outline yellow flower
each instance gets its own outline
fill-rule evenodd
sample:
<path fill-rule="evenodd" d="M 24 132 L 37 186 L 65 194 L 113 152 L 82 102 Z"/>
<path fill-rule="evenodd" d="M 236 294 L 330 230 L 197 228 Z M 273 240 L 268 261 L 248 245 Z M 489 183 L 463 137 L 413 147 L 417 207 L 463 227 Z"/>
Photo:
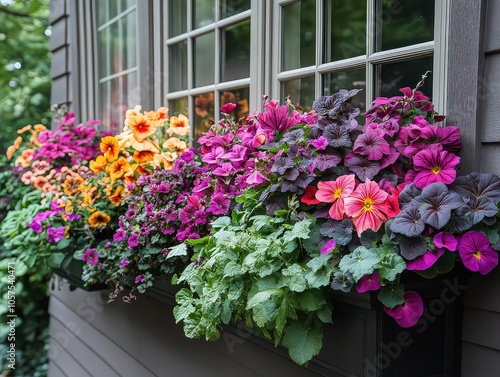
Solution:
<path fill-rule="evenodd" d="M 111 162 L 117 159 L 119 154 L 120 150 L 118 143 L 118 141 L 115 137 L 111 136 L 107 136 L 101 139 L 100 148 L 101 152 L 105 155 L 108 162 Z"/>
<path fill-rule="evenodd" d="M 144 151 L 135 151 L 133 157 L 134 160 L 139 163 L 146 163 L 153 160 L 154 158 L 155 152 L 146 150 Z"/>
<path fill-rule="evenodd" d="M 188 150 L 186 142 L 183 141 L 175 137 L 172 137 L 168 139 L 163 143 L 163 147 L 170 150 L 178 153 L 182 153 Z"/>
<path fill-rule="evenodd" d="M 105 227 L 110 221 L 110 217 L 107 215 L 101 212 L 97 211 L 98 212 L 94 212 L 89 218 L 88 221 L 91 227 L 96 228 L 101 227 Z"/>
<path fill-rule="evenodd" d="M 30 125 L 26 125 L 26 126 L 18 130 L 17 129 L 17 134 L 22 134 L 27 131 L 31 129 L 32 126 Z"/>
<path fill-rule="evenodd" d="M 136 115 L 125 119 L 125 130 L 129 129 L 133 132 L 134 137 L 138 142 L 142 142 L 146 137 L 153 135 L 156 131 L 158 122 L 149 119 L 140 113 Z"/>
<path fill-rule="evenodd" d="M 98 156 L 97 156 L 96 160 L 94 160 L 90 161 L 89 165 L 91 170 L 96 174 L 98 174 L 105 169 L 107 161 L 106 157 L 102 155 Z"/>
<path fill-rule="evenodd" d="M 112 201 L 110 202 L 116 206 L 120 205 L 122 201 L 126 198 L 126 195 L 122 186 L 118 186 L 113 194 L 114 195 L 109 196 L 109 200 Z"/>
<path fill-rule="evenodd" d="M 145 112 L 144 115 L 149 119 L 155 121 L 160 121 L 158 120 L 164 121 L 168 120 L 168 108 L 166 107 L 161 107 L 156 110 L 158 111 L 153 111 Z"/>
<path fill-rule="evenodd" d="M 163 165 L 164 168 L 168 170 L 172 169 L 173 165 L 173 163 L 177 158 L 178 157 L 177 153 L 173 152 L 163 152 L 163 153 L 155 155 L 154 160 L 154 164 L 159 167 L 159 166 Z"/>
<path fill-rule="evenodd" d="M 34 126 L 34 130 L 37 132 L 40 132 L 46 130 L 46 127 L 42 124 L 37 124 Z"/>
<path fill-rule="evenodd" d="M 70 228 L 71 227 L 67 226 L 66 225 L 64 233 L 64 237 L 68 239 L 69 237 L 70 239 Z"/>
<path fill-rule="evenodd" d="M 173 115 L 170 119 L 170 126 L 168 130 L 167 131 L 169 135 L 176 134 L 180 136 L 188 135 L 190 133 L 190 129 L 189 120 L 185 115 L 181 114 L 177 117 Z"/>
<path fill-rule="evenodd" d="M 82 185 L 85 181 L 84 180 L 81 176 L 77 175 L 74 177 L 69 176 L 71 177 L 66 178 L 62 185 L 65 194 L 71 196 L 75 195 L 77 192 L 82 190 Z"/>

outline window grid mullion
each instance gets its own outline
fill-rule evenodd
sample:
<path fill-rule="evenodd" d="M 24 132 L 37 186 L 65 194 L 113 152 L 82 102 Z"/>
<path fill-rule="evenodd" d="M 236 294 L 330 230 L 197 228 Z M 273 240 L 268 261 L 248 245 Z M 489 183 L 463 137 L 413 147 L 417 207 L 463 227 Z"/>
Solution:
<path fill-rule="evenodd" d="M 375 66 L 371 62 L 369 58 L 376 50 L 376 27 L 377 21 L 376 0 L 368 0 L 367 3 L 366 39 L 366 53 L 365 57 L 366 61 L 365 65 L 366 67 L 366 103 L 367 109 L 372 102 L 374 98 L 376 78 Z"/>
<path fill-rule="evenodd" d="M 324 7 L 323 4 L 325 0 L 316 0 L 316 43 L 315 47 L 316 49 L 315 53 L 316 57 L 315 88 L 315 99 L 321 96 L 323 91 L 321 75 L 316 68 L 319 67 L 323 61 L 323 56 L 322 47 L 324 44 L 323 21 L 324 23 L 323 11 Z"/>

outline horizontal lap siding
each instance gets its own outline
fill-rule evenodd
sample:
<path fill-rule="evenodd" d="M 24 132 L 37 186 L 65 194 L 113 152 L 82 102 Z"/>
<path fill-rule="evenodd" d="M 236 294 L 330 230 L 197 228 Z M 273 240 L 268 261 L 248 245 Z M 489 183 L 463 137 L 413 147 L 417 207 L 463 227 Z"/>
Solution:
<path fill-rule="evenodd" d="M 469 279 L 469 285 L 464 302 L 463 324 L 462 377 L 498 377 L 500 369 L 500 271 L 498 267 L 494 272 L 486 276 L 475 275 Z M 488 0 L 487 4 L 484 46 L 485 57 L 484 72 L 479 78 L 482 93 L 480 115 L 481 139 L 481 172 L 500 174 L 500 38 L 500 0 Z"/>
<path fill-rule="evenodd" d="M 52 28 L 51 39 L 49 45 L 50 52 L 52 53 L 51 68 L 51 78 L 53 83 L 51 93 L 51 103 L 54 104 L 68 103 L 71 97 L 70 90 L 69 46 L 68 19 L 68 9 L 66 0 L 52 0 L 50 7 L 50 15 L 49 22 Z"/>
<path fill-rule="evenodd" d="M 51 324 L 51 366 L 49 377 L 58 376 L 58 369 L 71 376 L 80 376 L 70 372 L 77 369 L 82 375 L 101 376 L 138 376 L 142 377 L 157 376 L 215 377 L 236 376 L 241 377 L 276 376 L 276 372 L 289 377 L 312 377 L 318 374 L 296 365 L 287 358 L 268 350 L 234 334 L 226 333 L 218 342 L 207 342 L 203 340 L 192 340 L 185 337 L 181 324 L 176 325 L 172 313 L 172 306 L 147 297 L 139 297 L 137 302 L 129 305 L 119 301 L 110 304 L 106 302 L 108 292 L 87 292 L 80 289 L 69 291 L 67 284 L 62 284 L 60 289 L 53 290 L 50 306 Z"/>

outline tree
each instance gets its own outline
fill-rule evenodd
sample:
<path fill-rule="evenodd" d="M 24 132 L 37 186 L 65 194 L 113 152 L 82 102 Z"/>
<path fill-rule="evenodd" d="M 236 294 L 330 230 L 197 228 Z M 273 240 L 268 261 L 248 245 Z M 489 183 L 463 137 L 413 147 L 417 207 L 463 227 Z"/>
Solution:
<path fill-rule="evenodd" d="M 34 124 L 38 123 L 49 124 L 51 119 L 50 108 L 50 68 L 49 41 L 50 31 L 48 21 L 50 0 L 0 0 L 0 153 L 5 153 L 6 147 L 12 143 L 16 135 L 16 130 L 28 124 Z"/>

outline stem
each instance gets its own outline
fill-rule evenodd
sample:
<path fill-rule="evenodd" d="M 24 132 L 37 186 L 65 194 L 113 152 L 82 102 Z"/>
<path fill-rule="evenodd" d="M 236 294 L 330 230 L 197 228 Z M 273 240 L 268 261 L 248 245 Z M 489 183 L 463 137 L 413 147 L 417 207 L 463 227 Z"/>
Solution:
<path fill-rule="evenodd" d="M 426 79 L 427 79 L 429 73 L 431 73 L 431 71 L 429 70 L 425 72 L 426 73 L 422 75 L 422 78 L 413 90 L 412 93 L 412 98 L 411 96 L 410 100 L 413 100 L 415 96 L 416 91 L 421 88 L 424 84 Z"/>

